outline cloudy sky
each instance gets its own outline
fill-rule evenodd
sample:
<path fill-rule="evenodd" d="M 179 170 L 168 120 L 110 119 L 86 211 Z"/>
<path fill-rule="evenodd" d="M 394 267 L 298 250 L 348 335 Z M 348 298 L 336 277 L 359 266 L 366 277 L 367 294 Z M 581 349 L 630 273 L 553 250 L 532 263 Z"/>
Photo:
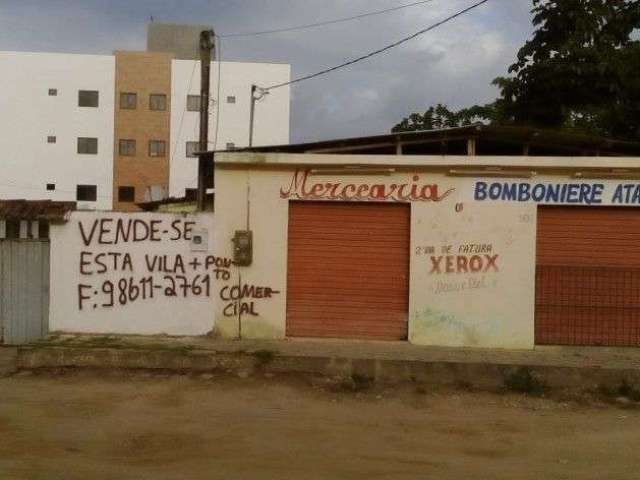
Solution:
<path fill-rule="evenodd" d="M 421 111 L 439 101 L 455 107 L 493 100 L 497 92 L 489 83 L 511 64 L 518 49 L 531 34 L 531 0 L 493 0 L 471 13 L 396 49 L 336 73 L 299 84 L 292 89 L 292 142 L 384 133 L 410 112 Z M 46 51 L 88 53 L 110 53 L 115 49 L 144 50 L 146 45 L 145 25 L 152 14 L 156 21 L 209 24 L 220 34 L 279 28 L 328 20 L 406 4 L 413 0 L 52 0 L 0 0 L 0 50 Z M 280 62 L 291 63 L 293 76 L 298 77 L 342 62 L 393 42 L 472 4 L 476 0 L 434 0 L 430 3 L 388 14 L 306 31 L 247 38 L 230 38 L 223 41 L 223 57 L 227 60 Z"/>

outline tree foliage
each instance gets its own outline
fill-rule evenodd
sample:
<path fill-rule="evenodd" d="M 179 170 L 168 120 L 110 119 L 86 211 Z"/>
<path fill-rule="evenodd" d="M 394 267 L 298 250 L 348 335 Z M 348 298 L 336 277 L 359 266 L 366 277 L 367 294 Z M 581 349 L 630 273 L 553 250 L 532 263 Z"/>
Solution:
<path fill-rule="evenodd" d="M 535 32 L 519 51 L 516 62 L 509 68 L 509 76 L 496 78 L 493 83 L 499 88 L 499 97 L 491 104 L 452 111 L 442 104 L 429 109 L 423 114 L 413 114 L 394 127 L 394 131 L 438 128 L 442 126 L 460 126 L 476 121 L 485 123 L 571 129 L 608 136 L 640 140 L 640 42 L 637 30 L 640 26 L 640 0 L 533 0 L 533 21 Z"/>

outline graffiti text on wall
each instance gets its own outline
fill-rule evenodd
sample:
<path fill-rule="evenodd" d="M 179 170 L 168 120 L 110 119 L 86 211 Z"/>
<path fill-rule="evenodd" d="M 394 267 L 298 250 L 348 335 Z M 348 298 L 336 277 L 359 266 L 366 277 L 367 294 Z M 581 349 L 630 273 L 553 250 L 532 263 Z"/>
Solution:
<path fill-rule="evenodd" d="M 451 188 L 444 191 L 436 184 L 423 184 L 418 175 L 413 176 L 409 182 L 399 184 L 395 183 L 387 184 L 351 183 L 331 181 L 314 183 L 309 180 L 310 170 L 296 170 L 292 177 L 290 184 L 285 188 L 280 188 L 280 197 L 284 199 L 317 200 L 388 201 L 405 202 L 440 202 L 456 190 Z"/>
<path fill-rule="evenodd" d="M 615 205 L 640 205 L 640 183 L 608 185 L 600 183 L 550 183 L 498 182 L 491 183 L 483 182 L 476 182 L 474 190 L 474 200 L 482 201 L 532 202 L 550 204 L 572 204 L 597 205 L 605 203 Z"/>
<path fill-rule="evenodd" d="M 203 253 L 164 254 L 140 253 L 140 242 L 149 242 L 149 246 L 164 242 L 191 242 L 196 222 L 179 219 L 166 220 L 131 218 L 110 218 L 106 217 L 86 222 L 78 221 L 78 231 L 82 240 L 83 250 L 79 252 L 78 270 L 82 280 L 77 284 L 78 310 L 105 308 L 127 305 L 162 297 L 177 298 L 211 297 L 214 280 L 227 281 L 231 279 L 232 260 Z"/>
<path fill-rule="evenodd" d="M 276 295 L 280 294 L 280 292 L 269 287 L 265 287 L 245 284 L 227 285 L 220 290 L 220 297 L 225 303 L 222 314 L 226 317 L 236 317 L 240 315 L 258 316 L 256 309 L 256 299 L 269 299 Z"/>

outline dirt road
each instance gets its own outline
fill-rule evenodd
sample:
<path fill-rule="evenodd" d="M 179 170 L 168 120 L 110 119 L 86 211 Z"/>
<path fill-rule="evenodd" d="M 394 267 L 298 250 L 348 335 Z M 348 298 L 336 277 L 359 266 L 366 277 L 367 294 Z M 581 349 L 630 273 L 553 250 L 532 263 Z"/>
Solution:
<path fill-rule="evenodd" d="M 113 374 L 76 373 L 59 376 L 19 376 L 0 380 L 0 479 L 56 480 L 131 479 L 141 480 L 264 479 L 638 479 L 640 474 L 640 411 L 609 406 L 590 406 L 517 396 L 462 392 L 433 392 L 414 386 L 355 393 L 304 379 L 161 376 Z"/>

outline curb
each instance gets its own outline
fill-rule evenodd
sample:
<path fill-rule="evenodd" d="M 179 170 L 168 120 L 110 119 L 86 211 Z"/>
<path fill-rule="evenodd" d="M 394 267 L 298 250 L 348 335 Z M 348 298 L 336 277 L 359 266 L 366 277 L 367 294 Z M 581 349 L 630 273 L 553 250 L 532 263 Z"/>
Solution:
<path fill-rule="evenodd" d="M 18 347 L 4 347 L 0 346 L 0 377 L 8 376 L 18 371 Z"/>
<path fill-rule="evenodd" d="M 501 389 L 507 381 L 525 370 L 542 385 L 549 390 L 593 390 L 604 387 L 616 388 L 624 382 L 634 385 L 640 385 L 640 370 L 623 368 L 579 367 L 453 362 L 431 362 L 410 360 L 358 359 L 335 357 L 284 355 L 273 352 L 225 352 L 206 350 L 177 351 L 169 349 L 163 350 L 150 350 L 131 348 L 46 347 L 21 347 L 17 349 L 16 369 L 76 368 L 156 370 L 199 373 L 221 371 L 243 375 L 256 371 L 267 373 L 294 373 L 345 378 L 362 378 L 382 383 L 416 382 L 427 385 L 442 386 L 461 386 L 480 389 Z"/>

